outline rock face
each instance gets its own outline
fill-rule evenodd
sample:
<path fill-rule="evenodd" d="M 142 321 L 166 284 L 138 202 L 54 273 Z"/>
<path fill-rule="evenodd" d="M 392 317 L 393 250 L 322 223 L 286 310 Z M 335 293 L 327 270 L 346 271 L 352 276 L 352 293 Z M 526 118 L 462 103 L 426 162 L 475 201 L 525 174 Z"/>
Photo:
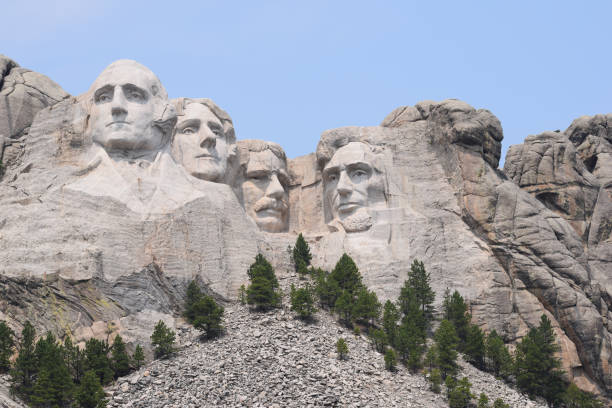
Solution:
<path fill-rule="evenodd" d="M 554 324 L 567 374 L 584 389 L 612 392 L 611 284 L 611 183 L 608 117 L 580 118 L 565 133 L 547 133 L 526 139 L 525 144 L 512 148 L 506 161 L 506 174 L 498 169 L 503 134 L 500 122 L 491 112 L 455 100 L 422 102 L 413 107 L 400 107 L 387 116 L 379 126 L 338 128 L 324 132 L 315 153 L 287 161 L 280 146 L 260 141 L 234 141 L 232 119 L 208 99 L 168 101 L 163 86 L 150 70 L 132 61 L 118 61 L 104 71 L 85 95 L 70 97 L 40 111 L 20 141 L 23 150 L 7 163 L 0 185 L 0 311 L 17 332 L 26 317 L 36 322 L 38 327 L 83 339 L 120 332 L 128 341 L 146 343 L 154 322 L 161 318 L 175 326 L 187 283 L 196 278 L 217 298 L 235 300 L 238 287 L 247 280 L 245 271 L 257 252 L 264 253 L 280 271 L 293 269 L 286 249 L 301 231 L 310 243 L 314 266 L 331 269 L 345 251 L 356 261 L 367 285 L 384 300 L 396 298 L 414 258 L 423 261 L 431 275 L 439 306 L 445 288 L 458 289 L 469 302 L 474 321 L 486 330 L 495 329 L 510 343 L 519 341 L 545 312 Z"/>
<path fill-rule="evenodd" d="M 16 62 L 0 54 L 0 162 L 5 163 L 13 161 L 19 153 L 19 139 L 25 135 L 35 116 L 41 109 L 52 105 L 69 96 L 61 87 L 45 76 L 20 67 Z"/>

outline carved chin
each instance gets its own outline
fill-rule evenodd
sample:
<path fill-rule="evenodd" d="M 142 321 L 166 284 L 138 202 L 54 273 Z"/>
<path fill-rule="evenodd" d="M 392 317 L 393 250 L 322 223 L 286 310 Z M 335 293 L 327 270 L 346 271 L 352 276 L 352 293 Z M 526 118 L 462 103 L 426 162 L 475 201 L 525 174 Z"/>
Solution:
<path fill-rule="evenodd" d="M 256 213 L 254 218 L 259 228 L 264 231 L 269 232 L 280 232 L 284 231 L 285 227 L 284 214 L 280 213 L 270 214 L 263 212 L 270 210 L 265 210 L 259 213 Z"/>
<path fill-rule="evenodd" d="M 346 232 L 357 232 L 364 231 L 368 229 L 372 226 L 373 222 L 372 218 L 366 208 L 362 207 L 357 210 L 349 215 L 339 217 L 338 220 Z"/>

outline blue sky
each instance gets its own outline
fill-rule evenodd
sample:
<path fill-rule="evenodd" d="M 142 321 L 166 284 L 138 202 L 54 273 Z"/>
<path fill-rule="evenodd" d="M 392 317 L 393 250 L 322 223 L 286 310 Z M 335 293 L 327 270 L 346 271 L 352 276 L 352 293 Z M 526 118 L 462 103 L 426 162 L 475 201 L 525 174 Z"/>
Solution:
<path fill-rule="evenodd" d="M 504 129 L 504 153 L 509 145 L 520 143 L 526 136 L 547 130 L 564 129 L 578 116 L 612 112 L 612 23 L 612 2 L 514 1 L 415 2 L 407 1 L 186 1 L 122 1 L 88 2 L 81 0 L 19 1 L 3 4 L 0 52 L 16 60 L 22 66 L 46 74 L 73 95 L 83 93 L 107 64 L 122 57 L 137 60 L 152 69 L 161 79 L 171 97 L 211 97 L 233 117 L 238 139 L 253 138 L 275 141 L 283 146 L 291 158 L 314 151 L 322 130 L 348 125 L 375 126 L 394 108 L 427 99 L 459 98 L 478 108 L 488 108 L 499 118 Z"/>

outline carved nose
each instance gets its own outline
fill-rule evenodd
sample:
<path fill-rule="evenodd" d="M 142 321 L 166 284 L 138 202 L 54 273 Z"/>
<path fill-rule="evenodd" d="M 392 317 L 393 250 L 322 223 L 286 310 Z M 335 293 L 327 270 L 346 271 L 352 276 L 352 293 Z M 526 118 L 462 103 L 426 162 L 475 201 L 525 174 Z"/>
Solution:
<path fill-rule="evenodd" d="M 214 137 L 208 136 L 204 138 L 204 140 L 200 143 L 200 147 L 210 149 L 210 148 L 214 148 L 216 145 L 216 138 Z"/>
<path fill-rule="evenodd" d="M 338 193 L 342 195 L 346 195 L 348 194 L 353 190 L 352 185 L 345 171 L 342 171 L 339 176 L 338 184 L 337 185 L 337 189 Z"/>
<path fill-rule="evenodd" d="M 278 199 L 282 199 L 282 198 L 284 194 L 284 189 L 278 178 L 276 174 L 272 174 L 271 177 L 270 182 L 267 188 L 266 192 L 266 196 Z"/>
<path fill-rule="evenodd" d="M 112 115 L 115 116 L 127 115 L 127 111 L 124 107 L 120 106 L 113 106 L 111 112 Z"/>

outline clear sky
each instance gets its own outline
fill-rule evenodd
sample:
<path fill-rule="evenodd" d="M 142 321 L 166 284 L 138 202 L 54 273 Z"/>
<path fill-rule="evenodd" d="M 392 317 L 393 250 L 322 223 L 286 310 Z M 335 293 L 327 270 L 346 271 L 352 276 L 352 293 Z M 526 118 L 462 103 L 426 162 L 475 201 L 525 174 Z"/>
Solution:
<path fill-rule="evenodd" d="M 22 66 L 47 75 L 73 95 L 84 93 L 103 68 L 115 60 L 128 57 L 144 64 L 159 76 L 171 97 L 210 97 L 233 117 L 238 139 L 254 138 L 275 141 L 283 146 L 291 158 L 314 151 L 322 130 L 348 125 L 375 126 L 394 108 L 427 99 L 460 98 L 475 107 L 490 109 L 500 120 L 504 129 L 504 153 L 509 145 L 520 143 L 526 136 L 547 130 L 564 129 L 578 116 L 612 112 L 612 2 L 518 1 L 296 1 L 148 1 L 23 0 L 2 2 L 0 32 L 0 52 L 14 59 Z"/>

